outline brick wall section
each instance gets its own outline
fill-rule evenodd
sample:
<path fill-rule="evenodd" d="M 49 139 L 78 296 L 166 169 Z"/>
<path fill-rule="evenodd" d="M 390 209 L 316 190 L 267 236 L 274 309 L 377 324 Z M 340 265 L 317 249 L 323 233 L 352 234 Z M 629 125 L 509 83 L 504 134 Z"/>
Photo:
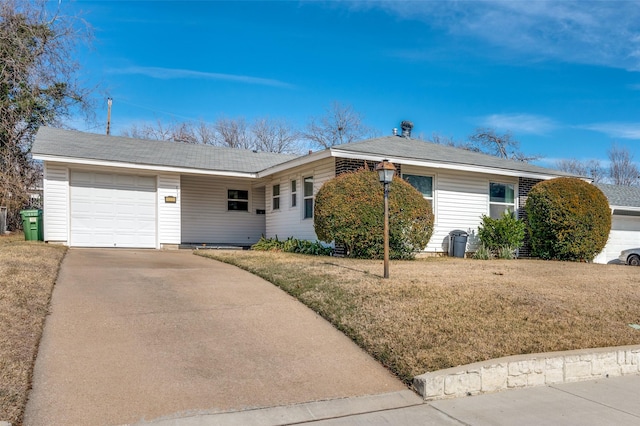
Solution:
<path fill-rule="evenodd" d="M 336 177 L 346 172 L 356 171 L 365 167 L 365 163 L 367 165 L 368 169 L 373 171 L 379 162 L 363 160 L 359 159 L 353 159 L 335 157 L 335 169 Z M 401 164 L 395 164 L 396 170 L 396 176 L 401 176 Z"/>
<path fill-rule="evenodd" d="M 579 350 L 551 353 L 513 356 L 427 373 L 414 378 L 413 384 L 418 393 L 426 400 L 434 400 L 500 391 L 508 389 L 541 386 L 619 376 L 640 374 L 640 346 L 635 346 Z"/>
<path fill-rule="evenodd" d="M 519 207 L 518 214 L 518 219 L 526 221 L 526 212 L 524 208 L 527 198 L 529 192 L 533 186 L 542 180 L 538 179 L 526 178 L 520 177 L 518 185 L 518 203 Z M 528 233 L 525 233 L 525 238 L 523 246 L 518 253 L 519 257 L 531 257 L 531 251 L 529 243 Z"/>

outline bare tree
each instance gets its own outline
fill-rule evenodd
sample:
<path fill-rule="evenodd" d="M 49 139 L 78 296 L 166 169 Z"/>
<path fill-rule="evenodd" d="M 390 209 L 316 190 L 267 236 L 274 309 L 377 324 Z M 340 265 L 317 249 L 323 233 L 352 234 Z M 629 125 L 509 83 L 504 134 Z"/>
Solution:
<path fill-rule="evenodd" d="M 173 137 L 175 136 L 174 127 L 177 125 L 167 124 L 163 123 L 160 119 L 153 123 L 148 123 L 134 124 L 128 129 L 122 131 L 122 136 L 141 139 L 158 140 L 168 141 L 171 140 L 177 140 Z"/>
<path fill-rule="evenodd" d="M 223 147 L 256 150 L 265 152 L 288 153 L 300 152 L 298 132 L 284 120 L 278 120 L 267 118 L 256 119 L 254 123 L 250 124 L 242 117 L 236 118 L 220 117 L 212 124 L 203 121 L 195 122 L 164 123 L 159 120 L 152 123 L 135 124 L 121 132 L 123 136 L 143 139 L 173 141 L 187 143 L 211 145 Z"/>
<path fill-rule="evenodd" d="M 614 143 L 608 151 L 608 156 L 610 161 L 609 176 L 614 185 L 631 186 L 638 185 L 640 176 L 640 172 L 637 165 L 633 161 L 633 156 L 626 147 L 620 147 Z"/>
<path fill-rule="evenodd" d="M 469 136 L 469 141 L 468 145 L 465 149 L 482 152 L 502 158 L 515 160 L 524 162 L 528 162 L 536 160 L 541 156 L 533 155 L 526 155 L 519 150 L 520 144 L 509 131 L 499 135 L 494 129 L 488 128 L 477 128 L 475 133 Z"/>
<path fill-rule="evenodd" d="M 29 192 L 40 177 L 38 170 L 29 153 L 36 131 L 40 126 L 59 124 L 61 118 L 69 115 L 71 108 L 79 107 L 88 112 L 88 89 L 83 88 L 78 79 L 79 64 L 73 55 L 77 45 L 90 39 L 90 28 L 77 17 L 62 16 L 59 10 L 52 14 L 45 0 L 1 0 L 0 5 L 0 189 L 0 204 L 9 210 L 8 223 L 11 228 L 18 224 L 17 212 L 29 203 Z"/>
<path fill-rule="evenodd" d="M 417 139 L 426 140 L 429 142 L 445 146 L 456 147 L 460 144 L 451 137 L 443 136 L 438 133 L 434 132 L 430 138 L 425 139 L 422 134 L 418 135 Z"/>
<path fill-rule="evenodd" d="M 194 136 L 197 141 L 197 143 L 207 145 L 216 145 L 216 131 L 215 126 L 201 120 L 197 124 L 194 129 Z"/>
<path fill-rule="evenodd" d="M 244 117 L 234 118 L 236 119 L 221 117 L 215 122 L 214 127 L 216 131 L 216 145 L 232 148 L 249 149 L 255 149 L 256 145 L 253 135 Z"/>
<path fill-rule="evenodd" d="M 601 164 L 599 160 L 587 160 L 583 161 L 575 159 L 564 159 L 556 162 L 555 167 L 559 170 L 576 175 L 577 176 L 588 177 L 592 179 L 594 183 L 600 183 L 605 181 L 607 171 Z"/>
<path fill-rule="evenodd" d="M 300 147 L 298 143 L 298 132 L 284 120 L 273 120 L 268 118 L 256 119 L 251 129 L 254 136 L 257 150 L 266 152 L 287 153 L 296 153 L 300 151 Z"/>
<path fill-rule="evenodd" d="M 337 145 L 353 142 L 368 136 L 372 136 L 374 132 L 363 123 L 363 116 L 357 112 L 349 105 L 343 105 L 338 102 L 333 102 L 324 115 L 319 117 L 311 117 L 302 136 L 316 146 L 322 148 L 328 148 Z"/>

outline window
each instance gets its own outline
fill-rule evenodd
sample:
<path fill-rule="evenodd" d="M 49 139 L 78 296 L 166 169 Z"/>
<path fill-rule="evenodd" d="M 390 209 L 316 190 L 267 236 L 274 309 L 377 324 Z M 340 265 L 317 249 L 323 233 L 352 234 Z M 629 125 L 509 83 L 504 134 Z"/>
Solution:
<path fill-rule="evenodd" d="M 297 182 L 296 180 L 292 180 L 291 183 L 291 207 L 296 207 L 297 205 Z"/>
<path fill-rule="evenodd" d="M 513 212 L 515 211 L 515 196 L 514 184 L 492 183 L 490 185 L 490 218 L 499 219 L 506 210 Z"/>
<path fill-rule="evenodd" d="M 273 185 L 272 190 L 272 209 L 275 210 L 279 210 L 280 208 L 280 186 L 278 183 L 277 185 Z"/>
<path fill-rule="evenodd" d="M 304 186 L 303 184 L 304 207 L 304 217 L 305 219 L 309 218 L 313 218 L 313 177 L 305 177 L 303 180 Z"/>
<path fill-rule="evenodd" d="M 433 207 L 433 177 L 429 176 L 403 174 L 403 178 L 416 189 L 421 192 L 424 198 L 429 200 Z"/>
<path fill-rule="evenodd" d="M 233 190 L 229 189 L 228 192 L 228 211 L 248 211 L 248 191 L 244 190 Z"/>

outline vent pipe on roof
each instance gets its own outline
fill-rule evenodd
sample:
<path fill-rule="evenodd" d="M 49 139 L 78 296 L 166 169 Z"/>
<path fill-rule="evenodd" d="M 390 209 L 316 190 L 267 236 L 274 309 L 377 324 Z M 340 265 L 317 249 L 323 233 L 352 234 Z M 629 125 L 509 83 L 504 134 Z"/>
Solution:
<path fill-rule="evenodd" d="M 396 136 L 397 136 L 397 128 L 393 128 L 392 131 L 393 131 L 393 135 Z"/>
<path fill-rule="evenodd" d="M 406 138 L 410 138 L 411 136 L 411 132 L 413 128 L 413 123 L 410 121 L 402 121 L 401 123 L 401 127 L 402 131 L 401 136 Z"/>

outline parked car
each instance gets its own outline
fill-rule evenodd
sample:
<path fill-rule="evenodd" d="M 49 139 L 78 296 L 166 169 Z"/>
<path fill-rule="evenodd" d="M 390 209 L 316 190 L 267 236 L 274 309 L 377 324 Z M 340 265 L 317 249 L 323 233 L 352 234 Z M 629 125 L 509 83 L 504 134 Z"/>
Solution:
<path fill-rule="evenodd" d="M 640 266 L 640 248 L 635 248 L 631 249 L 623 250 L 619 256 L 619 260 L 629 265 L 634 266 Z"/>

